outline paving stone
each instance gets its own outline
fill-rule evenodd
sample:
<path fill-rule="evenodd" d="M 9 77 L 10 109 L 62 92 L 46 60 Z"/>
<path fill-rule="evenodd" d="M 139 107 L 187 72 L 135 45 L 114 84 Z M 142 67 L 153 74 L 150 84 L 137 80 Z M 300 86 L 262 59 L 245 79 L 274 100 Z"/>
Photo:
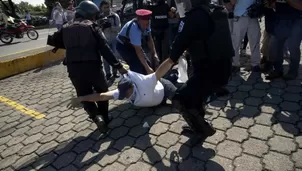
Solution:
<path fill-rule="evenodd" d="M 223 141 L 225 142 L 220 143 L 217 147 L 217 154 L 218 154 L 225 157 L 230 159 L 234 159 L 236 157 L 240 156 L 241 152 L 242 152 L 241 145 L 238 143 L 227 140 Z"/>
<path fill-rule="evenodd" d="M 258 138 L 263 140 L 267 140 L 271 137 L 273 136 L 273 132 L 270 127 L 265 126 L 261 125 L 255 125 L 249 129 L 250 134 L 251 132 L 251 137 Z"/>
<path fill-rule="evenodd" d="M 194 158 L 190 158 L 181 163 L 178 167 L 179 171 L 204 171 L 204 162 L 201 161 Z"/>
<path fill-rule="evenodd" d="M 16 136 L 22 135 L 25 134 L 29 129 L 30 131 L 30 127 L 26 126 L 22 128 L 20 128 L 18 129 L 11 134 L 11 135 L 15 137 Z"/>
<path fill-rule="evenodd" d="M 302 149 L 298 149 L 298 151 L 294 153 L 293 152 L 292 158 L 295 163 L 295 166 L 301 168 L 302 168 L 302 159 L 301 161 L 302 157 Z"/>
<path fill-rule="evenodd" d="M 232 160 L 218 156 L 215 156 L 213 159 L 209 160 L 206 164 L 206 170 L 211 171 L 233 171 L 233 169 Z"/>
<path fill-rule="evenodd" d="M 30 154 L 36 151 L 36 150 L 42 145 L 37 142 L 32 143 L 34 144 L 29 144 L 25 146 L 20 150 L 18 154 L 22 156 Z"/>
<path fill-rule="evenodd" d="M 122 126 L 120 127 L 119 127 L 111 131 L 109 136 L 114 139 L 118 139 L 126 135 L 127 135 L 128 131 L 129 133 L 129 128 L 125 127 L 126 126 Z"/>
<path fill-rule="evenodd" d="M 56 117 L 52 118 L 48 120 L 46 120 L 48 121 L 44 123 L 45 126 L 49 126 L 55 124 L 59 122 L 60 118 Z"/>
<path fill-rule="evenodd" d="M 275 88 L 285 89 L 284 88 L 286 87 L 286 83 L 278 81 L 279 82 L 271 82 L 270 85 Z"/>
<path fill-rule="evenodd" d="M 249 96 L 248 92 L 238 91 L 234 93 L 233 94 L 232 98 L 240 100 L 244 100 L 245 99 Z"/>
<path fill-rule="evenodd" d="M 76 154 L 72 152 L 67 152 L 69 153 L 65 153 L 58 157 L 54 163 L 53 161 L 53 166 L 58 169 L 60 169 L 67 166 L 74 161 L 77 155 Z"/>
<path fill-rule="evenodd" d="M 278 152 L 287 154 L 291 154 L 292 151 L 295 151 L 296 147 L 296 145 L 292 139 L 287 138 L 279 136 L 276 136 L 272 138 L 268 141 L 268 145 L 270 145 L 270 149 Z"/>
<path fill-rule="evenodd" d="M 137 111 L 135 110 L 129 109 L 131 110 L 126 110 L 121 113 L 120 116 L 122 118 L 126 119 L 131 117 L 135 115 Z"/>
<path fill-rule="evenodd" d="M 183 162 L 183 160 L 187 158 L 189 155 L 191 151 L 190 147 L 184 144 L 176 143 L 178 144 L 176 144 L 172 146 L 168 149 L 167 150 L 165 158 L 169 160 L 174 162 L 175 163 L 179 163 Z"/>
<path fill-rule="evenodd" d="M 99 164 L 103 167 L 104 167 L 113 163 L 116 162 L 117 158 L 118 160 L 119 155 L 118 151 L 111 149 L 107 150 L 105 153 L 105 155 L 101 156 L 100 155 L 100 159 L 96 159 L 98 160 L 98 164 Z"/>
<path fill-rule="evenodd" d="M 6 148 L 6 150 L 4 150 L 1 154 L 1 155 L 3 158 L 7 158 L 7 157 L 17 153 L 24 147 L 21 143 L 17 143 L 19 144 L 16 144 L 10 147 Z"/>
<path fill-rule="evenodd" d="M 296 135 L 297 135 L 299 131 L 298 130 L 294 125 L 281 122 L 277 124 L 275 124 L 272 128 L 272 129 L 275 133 L 275 134 L 288 137 L 293 138 L 295 134 Z"/>
<path fill-rule="evenodd" d="M 68 140 L 70 141 L 67 141 L 60 143 L 59 144 L 54 150 L 55 153 L 59 154 L 59 155 L 64 153 L 69 152 L 73 149 L 71 148 L 74 148 L 76 144 L 76 142 L 74 141 Z"/>
<path fill-rule="evenodd" d="M 37 134 L 38 133 L 42 131 L 45 127 L 44 125 L 41 125 L 37 126 L 33 128 L 32 128 L 25 133 L 30 136 L 31 135 Z"/>
<path fill-rule="evenodd" d="M 7 142 L 6 145 L 10 146 L 18 144 L 24 141 L 28 136 L 26 135 L 20 135 L 15 137 L 14 137 Z"/>
<path fill-rule="evenodd" d="M 155 109 L 154 114 L 159 116 L 163 116 L 167 114 L 170 114 L 171 112 L 171 107 L 167 106 L 160 106 L 156 108 Z"/>
<path fill-rule="evenodd" d="M 298 144 L 300 149 L 301 147 L 302 149 L 302 135 L 300 135 L 296 137 L 295 140 Z"/>
<path fill-rule="evenodd" d="M 113 148 L 118 149 L 116 150 L 122 151 L 126 149 L 130 148 L 134 145 L 135 141 L 135 138 L 128 136 L 124 136 L 126 137 L 123 137 L 114 142 Z"/>
<path fill-rule="evenodd" d="M 129 135 L 135 138 L 140 137 L 142 135 L 146 134 L 149 130 L 146 128 L 144 128 L 140 125 L 137 126 L 132 128 L 129 133 L 128 135 Z"/>
<path fill-rule="evenodd" d="M 8 135 L 9 136 L 0 137 L 0 145 L 1 145 L 5 144 L 13 138 L 12 136 Z"/>
<path fill-rule="evenodd" d="M 71 165 L 69 165 L 61 169 L 59 170 L 61 171 L 77 171 L 78 170 L 75 166 Z"/>
<path fill-rule="evenodd" d="M 58 143 L 54 141 L 51 141 L 47 143 L 40 146 L 36 152 L 37 154 L 42 155 L 49 152 L 53 150 L 59 145 Z"/>
<path fill-rule="evenodd" d="M 136 140 L 136 142 L 134 146 L 137 148 L 142 149 L 140 150 L 145 150 L 150 147 L 151 147 L 156 143 L 156 139 L 157 137 L 150 134 L 145 134 L 147 135 L 144 135 L 140 137 Z"/>
<path fill-rule="evenodd" d="M 180 115 L 175 113 L 171 113 L 173 114 L 169 114 L 162 117 L 160 121 L 164 123 L 171 124 L 174 122 L 178 121 L 180 117 Z"/>
<path fill-rule="evenodd" d="M 88 117 L 88 115 L 87 114 L 83 114 L 78 116 L 72 121 L 72 122 L 76 124 L 77 124 L 87 119 Z"/>
<path fill-rule="evenodd" d="M 216 145 L 223 141 L 224 140 L 226 136 L 224 132 L 219 130 L 216 130 L 216 133 L 212 136 L 207 138 L 205 141 Z"/>
<path fill-rule="evenodd" d="M 15 169 L 19 170 L 30 165 L 36 161 L 39 157 L 36 154 L 32 153 L 31 154 L 24 156 L 20 158 L 12 165 Z"/>
<path fill-rule="evenodd" d="M 136 163 L 131 165 L 125 170 L 128 171 L 143 171 L 143 170 L 145 171 L 150 170 L 151 166 L 149 164 L 142 162 L 138 162 Z"/>
<path fill-rule="evenodd" d="M 169 131 L 177 134 L 181 134 L 183 130 L 182 127 L 182 126 L 186 124 L 186 122 L 181 120 L 179 120 L 175 122 L 170 125 L 170 127 Z"/>
<path fill-rule="evenodd" d="M 59 124 L 62 125 L 67 124 L 72 122 L 72 121 L 75 117 L 72 115 L 70 115 L 70 116 L 62 118 L 61 120 L 60 118 Z"/>
<path fill-rule="evenodd" d="M 46 143 L 51 141 L 55 139 L 59 136 L 59 133 L 55 132 L 51 133 L 45 135 L 38 140 L 40 143 Z"/>
<path fill-rule="evenodd" d="M 61 134 L 70 130 L 76 125 L 74 124 L 71 123 L 63 125 L 58 128 L 57 132 L 61 133 Z"/>
<path fill-rule="evenodd" d="M 113 140 L 107 137 L 107 138 L 99 140 L 100 141 L 97 141 L 93 148 L 93 150 L 94 150 L 98 152 L 103 152 L 110 148 L 110 146 L 111 148 L 114 142 Z"/>
<path fill-rule="evenodd" d="M 108 125 L 109 128 L 112 129 L 122 126 L 125 121 L 125 119 L 119 118 L 115 118 L 115 119 L 111 121 Z"/>
<path fill-rule="evenodd" d="M 287 111 L 296 112 L 294 111 L 299 111 L 301 108 L 301 106 L 297 103 L 284 101 L 284 102 L 280 104 L 281 109 Z"/>
<path fill-rule="evenodd" d="M 79 154 L 83 152 L 87 151 L 94 146 L 95 143 L 96 142 L 90 139 L 85 139 L 87 140 L 84 140 L 79 143 L 74 147 L 73 151 Z"/>
<path fill-rule="evenodd" d="M 73 138 L 76 133 L 74 131 L 70 130 L 70 131 L 65 132 L 59 135 L 56 139 L 56 141 L 58 141 L 60 143 L 68 140 Z"/>
<path fill-rule="evenodd" d="M 244 101 L 246 105 L 254 106 L 258 106 L 264 102 L 260 99 L 262 98 L 253 97 L 249 97 L 244 100 Z"/>
<path fill-rule="evenodd" d="M 47 127 L 45 127 L 41 133 L 46 135 L 47 134 L 55 132 L 60 126 L 56 124 L 55 125 L 51 125 Z"/>
<path fill-rule="evenodd" d="M 267 93 L 263 90 L 260 90 L 254 89 L 250 91 L 249 94 L 250 96 L 255 97 L 259 97 L 260 98 L 266 96 Z"/>
<path fill-rule="evenodd" d="M 166 159 L 163 160 L 160 162 L 154 165 L 151 169 L 151 171 L 173 171 L 177 170 L 177 164 L 174 163 L 168 160 L 164 160 Z"/>
<path fill-rule="evenodd" d="M 60 111 L 55 111 L 49 110 L 48 112 L 50 113 L 46 115 L 46 118 L 49 119 L 56 117 L 60 114 Z M 55 109 L 54 107 L 53 109 Z"/>
<path fill-rule="evenodd" d="M 226 106 L 225 102 L 217 100 L 213 101 L 212 102 L 208 104 L 208 107 L 211 109 L 218 110 L 216 111 L 220 110 Z"/>
<path fill-rule="evenodd" d="M 113 163 L 112 165 L 109 165 L 103 169 L 101 170 L 104 171 L 122 171 L 126 169 L 126 167 L 121 164 L 117 163 Z"/>
<path fill-rule="evenodd" d="M 220 111 L 222 110 L 219 111 L 211 109 L 206 109 L 205 113 L 206 111 L 205 118 L 206 120 L 211 121 L 214 119 L 218 118 L 218 116 L 219 116 L 221 112 Z"/>
<path fill-rule="evenodd" d="M 284 94 L 284 90 L 279 88 L 271 88 L 266 91 L 271 95 L 275 95 L 280 96 L 283 94 Z"/>
<path fill-rule="evenodd" d="M 302 92 L 301 87 L 302 86 L 289 86 L 285 88 L 285 91 L 292 93 L 293 93 L 297 94 Z"/>
<path fill-rule="evenodd" d="M 286 101 L 297 102 L 299 102 L 301 100 L 301 96 L 299 94 L 291 93 L 287 93 L 283 94 L 282 98 Z"/>
<path fill-rule="evenodd" d="M 71 110 L 68 110 L 63 112 L 58 116 L 62 118 L 72 115 L 72 113 L 75 111 Z"/>
<path fill-rule="evenodd" d="M 263 161 L 265 168 L 265 169 L 272 170 L 278 170 L 283 171 L 290 170 L 294 170 L 294 165 L 292 161 L 291 162 L 290 157 L 279 153 L 274 152 L 270 152 L 264 156 Z"/>
<path fill-rule="evenodd" d="M 169 132 L 166 133 L 161 135 L 157 138 L 157 144 L 163 147 L 170 148 L 168 147 L 172 147 L 171 146 L 176 144 L 178 140 L 178 137 L 179 135 Z"/>
<path fill-rule="evenodd" d="M 253 118 L 249 118 L 243 117 L 243 118 L 239 116 L 234 118 L 233 118 L 232 122 L 233 122 L 235 126 L 243 127 L 244 128 L 248 128 L 252 126 L 252 124 L 253 126 L 255 122 Z"/>
<path fill-rule="evenodd" d="M 138 116 L 134 116 L 129 118 L 125 121 L 124 126 L 131 128 L 135 126 L 140 125 L 142 120 L 144 120 L 140 117 Z"/>
<path fill-rule="evenodd" d="M 58 157 L 58 155 L 54 153 L 50 153 L 46 154 L 38 158 L 37 161 L 36 160 L 33 164 L 34 169 L 39 170 L 48 166 Z M 52 170 L 51 168 L 50 170 Z"/>
<path fill-rule="evenodd" d="M 47 123 L 44 121 L 47 121 L 45 119 L 38 119 L 40 120 L 36 120 L 30 123 L 32 124 L 28 125 L 33 128 L 42 124 L 43 124 Z M 51 121 L 49 120 L 48 119 L 47 122 Z M 46 126 L 48 126 L 47 124 Z"/>
<path fill-rule="evenodd" d="M 254 155 L 260 157 L 261 157 L 268 152 L 269 148 L 267 144 L 266 145 L 266 141 L 259 140 L 257 139 L 251 138 L 249 139 L 243 143 L 242 148 L 243 146 L 243 152 Z"/>
<path fill-rule="evenodd" d="M 215 150 L 216 146 L 208 143 L 204 143 L 201 145 L 197 145 L 192 148 L 193 157 L 194 157 L 200 160 L 205 162 L 210 159 L 214 157 L 215 155 Z"/>
<path fill-rule="evenodd" d="M 276 124 L 276 119 L 274 118 L 272 114 L 261 113 L 260 115 L 254 118 L 257 124 L 265 125 L 268 126 L 272 126 L 275 122 Z"/>
<path fill-rule="evenodd" d="M 3 159 L 1 159 L 0 170 L 1 168 L 1 170 L 6 168 L 10 166 L 12 166 L 12 164 L 14 164 L 20 157 L 17 155 L 12 155 L 8 157 L 6 157 Z"/>
<path fill-rule="evenodd" d="M 154 146 L 149 148 L 143 153 L 143 157 L 144 161 L 145 161 L 151 164 L 154 164 L 160 161 L 165 157 L 166 153 L 166 149 L 156 145 Z"/>
<path fill-rule="evenodd" d="M 244 154 L 243 155 L 239 157 L 234 160 L 234 164 L 236 168 L 235 170 L 238 171 L 248 170 L 249 171 L 262 171 L 261 159 L 256 157 L 251 156 Z"/>
<path fill-rule="evenodd" d="M 269 104 L 262 104 L 260 107 L 260 112 L 262 113 L 271 114 L 275 114 L 276 112 L 280 112 L 280 108 L 278 106 Z"/>
<path fill-rule="evenodd" d="M 228 119 L 220 117 L 216 118 L 218 119 L 214 119 L 212 123 L 213 127 L 214 127 L 221 130 L 226 130 L 232 126 L 232 124 Z"/>
<path fill-rule="evenodd" d="M 248 139 L 249 134 L 248 133 L 246 129 L 237 127 L 233 127 L 229 129 L 226 133 L 228 139 L 242 143 L 244 140 Z"/>
<path fill-rule="evenodd" d="M 272 95 L 268 95 L 263 98 L 263 102 L 266 104 L 273 104 L 277 105 L 280 104 L 283 100 L 280 96 Z"/>
<path fill-rule="evenodd" d="M 81 171 L 101 171 L 102 169 L 102 167 L 96 164 L 92 165 L 84 166 L 84 167 L 79 170 Z"/>
<path fill-rule="evenodd" d="M 141 157 L 143 153 L 144 152 L 134 147 L 129 149 L 128 149 L 124 151 L 120 154 L 120 156 L 118 160 L 119 162 L 125 165 L 128 165 L 136 163 Z"/>
<path fill-rule="evenodd" d="M 157 136 L 162 134 L 168 131 L 169 130 L 169 126 L 170 125 L 166 124 L 160 122 L 155 124 L 151 127 L 151 128 L 149 132 L 151 134 L 157 135 Z"/>
<path fill-rule="evenodd" d="M 77 156 L 74 162 L 72 163 L 79 168 L 81 168 L 86 165 L 91 165 L 92 162 L 96 159 L 98 155 L 100 155 L 99 153 L 88 151 L 86 151 L 78 155 Z"/>
<path fill-rule="evenodd" d="M 229 107 L 224 108 L 222 111 L 219 112 L 219 116 L 224 117 L 230 119 L 231 119 L 239 115 L 239 114 L 238 110 L 233 109 Z"/>

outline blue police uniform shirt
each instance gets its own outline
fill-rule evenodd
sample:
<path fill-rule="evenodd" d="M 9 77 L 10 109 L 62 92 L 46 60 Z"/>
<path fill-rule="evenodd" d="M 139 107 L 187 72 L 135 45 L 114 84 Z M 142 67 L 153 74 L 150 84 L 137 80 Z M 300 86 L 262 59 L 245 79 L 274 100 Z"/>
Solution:
<path fill-rule="evenodd" d="M 142 42 L 142 36 L 148 36 L 151 32 L 150 23 L 147 29 L 142 32 L 142 30 L 141 30 L 136 22 L 133 22 L 133 23 L 130 29 L 129 34 L 130 43 L 135 46 L 141 46 Z M 123 44 L 123 42 L 118 38 L 119 34 L 121 36 L 127 37 L 126 36 L 127 29 L 132 21 L 132 20 L 126 23 L 118 34 L 117 39 L 119 42 Z"/>
<path fill-rule="evenodd" d="M 234 12 L 234 16 L 240 17 L 243 16 L 247 16 L 247 11 L 248 13 L 247 8 L 248 8 L 257 1 L 255 0 L 237 0 L 237 3 L 235 5 Z"/>

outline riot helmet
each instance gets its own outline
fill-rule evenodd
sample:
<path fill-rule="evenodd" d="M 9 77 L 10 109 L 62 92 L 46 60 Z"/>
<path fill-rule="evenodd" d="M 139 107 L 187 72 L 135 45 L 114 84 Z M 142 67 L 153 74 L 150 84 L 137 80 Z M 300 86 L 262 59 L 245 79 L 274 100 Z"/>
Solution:
<path fill-rule="evenodd" d="M 185 13 L 190 11 L 191 9 L 199 6 L 204 4 L 208 4 L 212 1 L 210 0 L 175 0 L 176 7 L 180 17 L 181 18 L 185 17 Z"/>
<path fill-rule="evenodd" d="M 76 18 L 81 17 L 85 19 L 94 19 L 94 17 L 98 16 L 98 15 L 100 11 L 97 5 L 92 2 L 93 1 L 86 0 L 84 1 L 82 1 L 76 8 Z"/>

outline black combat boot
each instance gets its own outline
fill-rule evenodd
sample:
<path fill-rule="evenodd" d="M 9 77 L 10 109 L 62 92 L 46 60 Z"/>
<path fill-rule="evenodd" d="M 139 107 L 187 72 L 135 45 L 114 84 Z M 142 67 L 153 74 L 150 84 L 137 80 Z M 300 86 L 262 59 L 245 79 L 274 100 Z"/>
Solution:
<path fill-rule="evenodd" d="M 108 128 L 106 123 L 102 117 L 103 116 L 97 115 L 91 118 L 97 126 L 99 131 L 102 133 L 106 133 L 108 130 Z"/>

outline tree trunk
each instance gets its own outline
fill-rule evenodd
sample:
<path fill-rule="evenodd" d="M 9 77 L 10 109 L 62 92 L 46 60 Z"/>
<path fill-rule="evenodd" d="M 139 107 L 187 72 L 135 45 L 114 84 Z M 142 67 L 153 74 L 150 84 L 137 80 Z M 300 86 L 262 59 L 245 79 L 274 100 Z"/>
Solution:
<path fill-rule="evenodd" d="M 0 0 L 0 1 L 3 5 L 6 10 L 7 15 L 15 18 L 19 19 L 21 18 L 17 15 L 15 6 L 13 2 L 11 1 L 13 0 L 8 0 L 9 7 L 8 8 L 7 4 L 4 3 L 3 0 Z"/>

